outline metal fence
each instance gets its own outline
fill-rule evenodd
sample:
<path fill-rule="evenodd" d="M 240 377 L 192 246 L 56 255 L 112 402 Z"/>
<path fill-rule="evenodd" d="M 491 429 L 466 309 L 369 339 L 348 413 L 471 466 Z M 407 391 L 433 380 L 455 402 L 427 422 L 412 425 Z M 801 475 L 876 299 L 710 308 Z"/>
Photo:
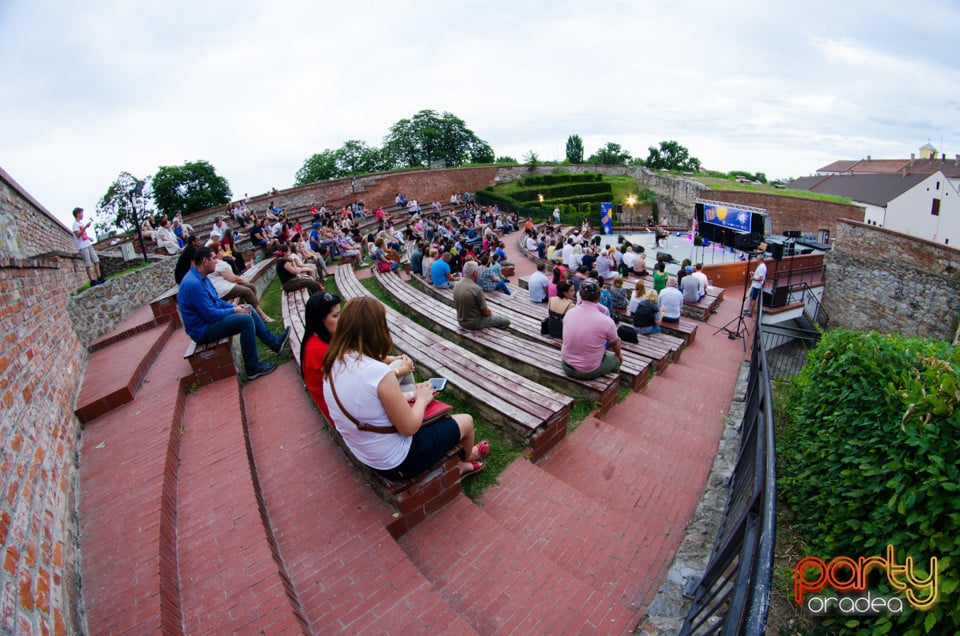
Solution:
<path fill-rule="evenodd" d="M 774 553 L 776 518 L 776 483 L 775 446 L 770 376 L 766 353 L 763 346 L 765 329 L 758 320 L 753 344 L 744 415 L 741 424 L 741 442 L 738 456 L 731 479 L 729 498 L 709 564 L 693 591 L 693 603 L 686 617 L 680 634 L 738 634 L 759 635 L 764 633 L 769 604 Z"/>

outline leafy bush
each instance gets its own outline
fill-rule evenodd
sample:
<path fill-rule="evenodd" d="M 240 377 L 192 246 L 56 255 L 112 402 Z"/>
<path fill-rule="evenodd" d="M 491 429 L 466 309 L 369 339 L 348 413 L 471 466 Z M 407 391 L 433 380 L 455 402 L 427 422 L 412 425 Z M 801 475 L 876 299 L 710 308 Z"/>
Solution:
<path fill-rule="evenodd" d="M 598 182 L 602 181 L 602 175 L 598 173 L 575 174 L 551 174 L 541 175 L 523 178 L 519 183 L 522 187 L 537 186 L 546 186 L 559 184 L 580 183 Z"/>
<path fill-rule="evenodd" d="M 960 383 L 960 351 L 941 341 L 838 329 L 826 334 L 791 387 L 788 409 L 790 419 L 780 440 L 779 491 L 796 515 L 795 525 L 814 555 L 827 561 L 837 556 L 883 556 L 888 543 L 895 547 L 899 564 L 908 555 L 925 575 L 932 556 L 939 559 L 939 602 L 929 611 L 916 611 L 905 601 L 903 615 L 857 616 L 833 615 L 824 622 L 831 633 L 959 633 L 960 613 L 955 594 L 960 575 L 951 565 L 955 559 L 960 564 Z M 891 588 L 879 568 L 873 569 L 868 589 L 875 595 L 902 595 Z"/>

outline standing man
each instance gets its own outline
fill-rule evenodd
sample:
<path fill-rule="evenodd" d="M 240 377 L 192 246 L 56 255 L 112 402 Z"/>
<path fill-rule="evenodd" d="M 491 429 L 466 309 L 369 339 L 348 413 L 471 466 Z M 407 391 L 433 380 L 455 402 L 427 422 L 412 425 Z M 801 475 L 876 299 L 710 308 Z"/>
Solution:
<path fill-rule="evenodd" d="M 453 298 L 459 324 L 462 328 L 474 330 L 489 328 L 507 329 L 511 323 L 508 318 L 493 316 L 491 311 L 487 306 L 483 290 L 476 282 L 479 271 L 479 267 L 476 261 L 471 260 L 465 263 L 463 269 L 463 277 L 454 287 Z"/>
<path fill-rule="evenodd" d="M 767 273 L 767 267 L 761 254 L 759 262 L 753 273 L 750 294 L 750 308 L 744 311 L 744 315 L 749 317 L 756 309 L 757 302 L 761 296 Z"/>
<path fill-rule="evenodd" d="M 209 247 L 199 247 L 194 254 L 193 265 L 180 284 L 177 297 L 178 307 L 182 317 L 185 331 L 198 344 L 212 342 L 228 336 L 239 334 L 243 359 L 248 381 L 275 371 L 276 363 L 260 363 L 255 340 L 259 339 L 277 354 L 281 354 L 286 345 L 290 331 L 289 326 L 281 336 L 270 332 L 260 317 L 249 304 L 235 305 L 220 299 L 208 276 L 216 270 L 216 256 Z"/>
<path fill-rule="evenodd" d="M 538 263 L 536 272 L 532 274 L 528 282 L 528 288 L 531 301 L 537 303 L 546 303 L 548 295 L 548 287 L 550 282 L 545 273 L 546 267 L 546 263 Z"/>
<path fill-rule="evenodd" d="M 88 237 L 87 230 L 93 221 L 82 222 L 84 210 L 77 206 L 73 211 L 73 215 L 75 219 L 72 229 L 75 239 L 75 245 L 84 263 L 91 287 L 102 284 L 107 281 L 101 274 L 99 264 L 99 259 L 92 246 L 94 242 Z"/>
<path fill-rule="evenodd" d="M 565 374 L 573 378 L 587 380 L 596 378 L 609 373 L 618 371 L 622 362 L 622 353 L 616 325 L 612 319 L 601 311 L 598 302 L 600 295 L 600 284 L 595 278 L 587 278 L 580 285 L 580 304 L 567 312 L 563 320 L 563 342 L 561 350 L 562 367 Z"/>

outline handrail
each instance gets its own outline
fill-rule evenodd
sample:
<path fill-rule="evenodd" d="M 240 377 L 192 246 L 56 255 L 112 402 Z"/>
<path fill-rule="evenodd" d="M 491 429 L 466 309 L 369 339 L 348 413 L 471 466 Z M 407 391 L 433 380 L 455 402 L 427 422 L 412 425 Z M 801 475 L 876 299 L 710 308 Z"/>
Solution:
<path fill-rule="evenodd" d="M 804 308 L 804 313 L 812 324 L 818 325 L 821 330 L 826 330 L 829 320 L 829 318 L 821 303 L 819 298 L 805 282 L 802 289 L 802 300 Z"/>
<path fill-rule="evenodd" d="M 744 634 L 760 636 L 764 633 L 769 605 L 773 565 L 776 522 L 776 483 L 775 444 L 772 395 L 766 355 L 763 346 L 763 322 L 758 318 L 753 344 L 746 396 L 746 406 L 740 427 L 741 435 L 740 451 L 731 478 L 730 494 L 710 561 L 693 594 L 693 603 L 684 621 L 680 634 Z"/>

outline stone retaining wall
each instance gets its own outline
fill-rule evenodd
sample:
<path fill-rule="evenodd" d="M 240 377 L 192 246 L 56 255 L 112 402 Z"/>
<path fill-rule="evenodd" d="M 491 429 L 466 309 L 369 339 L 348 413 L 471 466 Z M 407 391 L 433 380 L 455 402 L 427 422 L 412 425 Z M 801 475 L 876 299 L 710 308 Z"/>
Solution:
<path fill-rule="evenodd" d="M 958 324 L 957 309 L 960 305 L 960 250 L 854 221 L 840 220 L 833 250 L 825 256 L 826 282 L 823 305 L 829 316 L 831 326 L 840 326 L 856 329 L 916 335 L 953 340 Z"/>
<path fill-rule="evenodd" d="M 144 268 L 126 273 L 110 279 L 105 284 L 89 288 L 67 299 L 66 307 L 77 334 L 83 346 L 88 347 L 100 336 L 135 311 L 146 305 L 173 285 L 176 256 L 161 259 Z"/>

